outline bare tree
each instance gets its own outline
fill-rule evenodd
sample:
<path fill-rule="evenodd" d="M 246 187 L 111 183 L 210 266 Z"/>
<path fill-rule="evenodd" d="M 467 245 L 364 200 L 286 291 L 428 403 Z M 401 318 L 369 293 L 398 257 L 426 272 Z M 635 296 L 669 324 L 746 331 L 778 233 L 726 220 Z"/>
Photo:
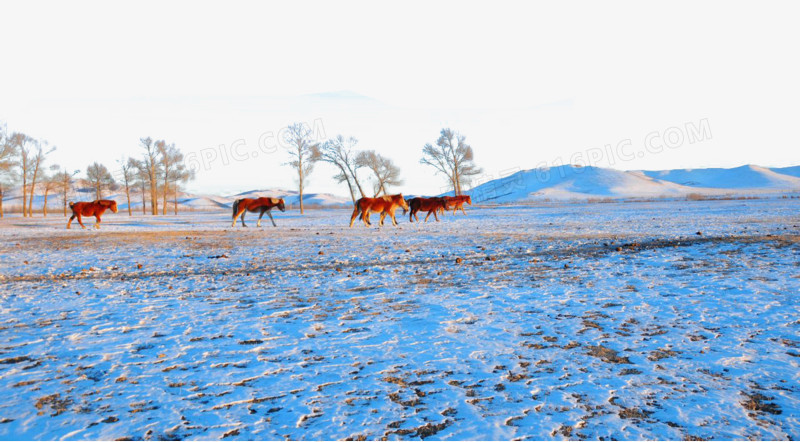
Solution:
<path fill-rule="evenodd" d="M 339 183 L 346 182 L 350 192 L 352 201 L 355 203 L 356 199 L 354 185 L 356 186 L 361 196 L 359 197 L 364 197 L 365 195 L 357 175 L 357 169 L 361 167 L 356 160 L 357 155 L 354 151 L 354 147 L 358 142 L 357 138 L 351 137 L 345 139 L 341 134 L 319 146 L 318 151 L 315 156 L 321 161 L 329 163 L 337 167 L 339 173 L 333 177 Z"/>
<path fill-rule="evenodd" d="M 67 214 L 67 209 L 69 194 L 71 190 L 73 181 L 73 177 L 80 172 L 76 169 L 73 173 L 69 173 L 65 168 L 53 176 L 53 181 L 57 183 L 56 190 L 60 193 L 63 207 L 63 213 L 66 218 Z"/>
<path fill-rule="evenodd" d="M 47 205 L 48 197 L 51 192 L 58 191 L 60 184 L 58 173 L 59 175 L 60 166 L 56 165 L 52 165 L 49 167 L 50 173 L 46 172 L 42 174 L 41 181 L 44 192 L 44 197 L 42 209 L 43 216 L 47 217 Z"/>
<path fill-rule="evenodd" d="M 448 128 L 442 129 L 435 146 L 427 143 L 423 149 L 423 157 L 420 162 L 434 167 L 437 171 L 447 176 L 454 190 L 454 195 L 461 195 L 463 186 L 470 177 L 481 173 L 481 169 L 476 166 L 473 161 L 474 157 L 472 148 L 465 141 L 465 136 Z"/>
<path fill-rule="evenodd" d="M 103 189 L 112 187 L 115 183 L 113 177 L 106 167 L 99 163 L 95 162 L 87 167 L 87 178 L 96 192 L 96 199 L 98 200 L 102 198 L 102 193 Z"/>
<path fill-rule="evenodd" d="M 289 126 L 284 135 L 284 140 L 287 145 L 287 149 L 292 159 L 287 164 L 295 168 L 298 174 L 300 214 L 304 214 L 303 197 L 304 185 L 318 158 L 318 143 L 314 143 L 312 137 L 312 130 L 305 123 L 296 123 Z"/>
<path fill-rule="evenodd" d="M 124 158 L 117 161 L 120 166 L 122 174 L 122 178 L 124 186 L 127 202 L 128 211 L 130 216 L 132 216 L 132 212 L 130 196 L 130 188 L 133 181 L 135 177 L 136 170 L 135 169 L 135 165 L 130 162 L 134 159 L 130 158 L 126 160 Z"/>
<path fill-rule="evenodd" d="M 160 162 L 157 144 L 165 142 L 161 141 L 155 142 L 149 137 L 140 139 L 141 147 L 145 150 L 142 164 L 147 176 L 150 191 L 151 209 L 152 215 L 158 215 L 158 180 L 160 176 L 159 167 L 160 169 Z"/>
<path fill-rule="evenodd" d="M 162 204 L 163 215 L 167 215 L 167 198 L 171 184 L 179 179 L 181 174 L 179 171 L 183 165 L 183 154 L 179 151 L 174 144 L 167 144 L 162 140 L 156 142 L 160 163 L 160 172 L 162 175 L 163 184 L 162 188 L 163 198 L 163 206 Z M 177 193 L 177 183 L 175 193 Z"/>
<path fill-rule="evenodd" d="M 387 186 L 394 185 L 400 185 L 404 182 L 400 178 L 400 169 L 389 159 L 380 155 L 373 150 L 359 152 L 356 158 L 356 163 L 361 166 L 367 168 L 372 171 L 376 181 L 374 190 L 376 198 L 382 192 L 387 195 Z"/>
<path fill-rule="evenodd" d="M 132 187 L 138 187 L 141 195 L 143 216 L 147 214 L 146 203 L 146 196 L 149 183 L 149 176 L 144 161 L 134 159 L 130 157 L 129 162 L 135 170 L 135 185 Z"/>
<path fill-rule="evenodd" d="M 32 171 L 28 209 L 28 216 L 32 218 L 33 202 L 37 183 L 41 176 L 46 156 L 51 153 L 57 148 L 53 147 L 46 150 L 43 148 L 49 144 L 45 141 L 38 142 L 31 160 Z"/>
<path fill-rule="evenodd" d="M 12 170 L 16 164 L 14 156 L 15 156 L 15 150 L 4 124 L 0 126 L 0 218 L 4 217 L 3 206 L 3 201 L 6 188 L 12 184 L 13 180 Z"/>
<path fill-rule="evenodd" d="M 24 217 L 28 216 L 28 196 L 29 184 L 33 167 L 33 158 L 35 155 L 35 149 L 40 148 L 37 140 L 23 133 L 15 132 L 8 137 L 12 148 L 17 158 L 15 163 L 19 170 L 17 175 L 21 178 L 23 195 L 22 201 L 23 205 L 22 212 Z"/>
<path fill-rule="evenodd" d="M 182 160 L 173 171 L 169 180 L 173 183 L 174 209 L 174 214 L 178 215 L 178 193 L 183 184 L 195 178 L 195 171 L 187 168 Z"/>

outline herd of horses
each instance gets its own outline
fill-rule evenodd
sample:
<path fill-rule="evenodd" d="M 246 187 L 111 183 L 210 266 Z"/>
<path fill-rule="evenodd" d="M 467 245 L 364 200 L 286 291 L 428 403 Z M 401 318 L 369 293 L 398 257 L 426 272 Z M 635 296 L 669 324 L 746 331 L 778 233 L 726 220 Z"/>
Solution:
<path fill-rule="evenodd" d="M 418 212 L 427 212 L 424 222 L 432 214 L 438 223 L 438 214 L 452 209 L 454 216 L 459 209 L 466 215 L 464 204 L 473 204 L 469 195 L 434 197 L 429 198 L 421 197 L 416 197 L 406 200 L 401 193 L 372 198 L 364 197 L 356 201 L 354 210 L 350 222 L 351 228 L 359 215 L 365 226 L 371 226 L 370 217 L 371 212 L 380 214 L 379 226 L 383 226 L 384 220 L 388 214 L 394 226 L 398 224 L 395 215 L 397 208 L 402 208 L 404 216 L 409 211 L 409 222 L 419 221 Z M 262 197 L 253 199 L 245 198 L 236 200 L 232 206 L 232 227 L 236 226 L 237 218 L 241 219 L 242 226 L 246 228 L 245 219 L 246 212 L 259 213 L 257 225 L 260 228 L 262 216 L 266 213 L 272 222 L 273 226 L 277 226 L 270 211 L 277 207 L 281 212 L 285 212 L 285 201 L 281 198 Z M 76 217 L 82 228 L 86 228 L 82 221 L 83 216 L 94 216 L 96 220 L 94 227 L 99 228 L 102 214 L 109 209 L 114 213 L 118 211 L 116 201 L 99 199 L 91 202 L 84 202 L 70 203 L 69 206 L 73 213 L 67 224 L 67 229 L 71 227 L 71 223 Z"/>

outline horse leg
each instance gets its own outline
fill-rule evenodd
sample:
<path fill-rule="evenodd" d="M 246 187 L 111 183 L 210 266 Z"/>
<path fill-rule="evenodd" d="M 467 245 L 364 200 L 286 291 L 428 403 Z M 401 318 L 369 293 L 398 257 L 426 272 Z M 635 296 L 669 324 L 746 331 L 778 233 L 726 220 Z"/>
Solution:
<path fill-rule="evenodd" d="M 465 216 L 467 215 L 464 209 L 463 204 L 460 208 L 462 212 Z"/>
<path fill-rule="evenodd" d="M 396 226 L 398 225 L 395 214 L 395 211 L 393 210 L 389 213 L 392 220 L 393 225 Z"/>
<path fill-rule="evenodd" d="M 68 221 L 67 228 L 68 229 L 70 229 L 71 222 L 77 217 L 75 216 L 77 215 L 73 214 Z"/>
<path fill-rule="evenodd" d="M 381 228 L 384 224 L 384 220 L 386 216 L 386 212 L 381 212 L 380 217 L 380 219 L 379 226 L 381 226 Z"/>
<path fill-rule="evenodd" d="M 428 219 L 432 212 L 433 211 L 428 211 L 426 216 L 424 220 L 424 222 L 427 222 Z"/>
<path fill-rule="evenodd" d="M 80 213 L 78 213 L 77 216 L 78 221 L 82 228 L 84 229 L 86 228 L 84 224 L 82 222 L 82 218 Z"/>
<path fill-rule="evenodd" d="M 274 227 L 278 227 L 277 226 L 271 214 L 271 210 L 272 209 L 266 211 Z"/>
<path fill-rule="evenodd" d="M 257 223 L 257 227 L 261 227 L 261 220 L 266 210 L 262 208 L 260 212 L 259 217 Z"/>
<path fill-rule="evenodd" d="M 365 226 L 370 227 L 371 225 L 370 218 L 369 220 L 370 214 L 370 209 L 368 208 L 362 212 L 362 219 L 364 222 Z"/>
<path fill-rule="evenodd" d="M 433 214 L 435 218 L 436 222 L 440 222 L 439 221 L 437 214 L 437 212 L 439 211 L 435 210 L 434 209 Z"/>
<path fill-rule="evenodd" d="M 101 221 L 100 215 L 95 215 L 96 221 L 94 225 L 94 228 L 99 229 L 100 227 L 99 225 Z"/>

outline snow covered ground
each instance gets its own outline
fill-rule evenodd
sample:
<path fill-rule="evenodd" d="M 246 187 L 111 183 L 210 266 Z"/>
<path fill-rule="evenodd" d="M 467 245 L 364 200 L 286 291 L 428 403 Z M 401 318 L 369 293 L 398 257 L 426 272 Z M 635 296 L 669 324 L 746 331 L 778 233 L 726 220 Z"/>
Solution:
<path fill-rule="evenodd" d="M 577 204 L 467 209 L 469 216 L 447 214 L 442 222 L 369 229 L 359 224 L 349 230 L 347 209 L 276 213 L 277 225 L 231 229 L 228 211 L 150 218 L 107 214 L 101 230 L 65 230 L 62 216 L 30 219 L 7 217 L 0 224 L 0 439 L 339 439 L 343 438 L 392 439 L 687 439 L 798 439 L 800 430 L 800 199 Z"/>

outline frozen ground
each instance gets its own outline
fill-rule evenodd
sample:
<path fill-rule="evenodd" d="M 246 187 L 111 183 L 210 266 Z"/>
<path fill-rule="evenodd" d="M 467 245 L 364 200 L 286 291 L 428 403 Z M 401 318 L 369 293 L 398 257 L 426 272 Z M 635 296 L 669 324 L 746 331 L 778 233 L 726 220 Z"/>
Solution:
<path fill-rule="evenodd" d="M 698 439 L 800 439 L 800 200 L 594 204 L 468 210 L 469 216 L 446 216 L 443 222 L 368 229 L 361 225 L 348 230 L 349 212 L 340 210 L 276 214 L 277 227 L 231 229 L 226 212 L 149 219 L 109 213 L 101 231 L 63 230 L 64 218 L 3 219 L 0 229 L 0 439 L 359 439 Z"/>

